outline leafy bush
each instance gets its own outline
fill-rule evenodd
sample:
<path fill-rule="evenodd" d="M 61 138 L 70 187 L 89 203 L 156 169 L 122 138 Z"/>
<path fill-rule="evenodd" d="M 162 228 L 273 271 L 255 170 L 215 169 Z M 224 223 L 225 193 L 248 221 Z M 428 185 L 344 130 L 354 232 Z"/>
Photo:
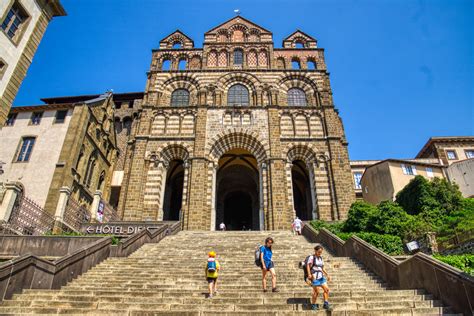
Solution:
<path fill-rule="evenodd" d="M 366 231 L 368 226 L 369 221 L 371 217 L 378 213 L 378 209 L 373 205 L 366 202 L 360 201 L 355 201 L 351 206 L 348 213 L 348 218 L 344 224 L 343 229 L 344 232 L 357 232 Z"/>
<path fill-rule="evenodd" d="M 450 255 L 446 256 L 438 255 L 433 255 L 433 257 L 441 261 L 459 269 L 469 274 L 474 276 L 474 255 L 472 254 L 465 254 L 461 255 Z"/>
<path fill-rule="evenodd" d="M 402 207 L 395 203 L 390 201 L 386 201 L 378 204 L 378 212 L 372 215 L 369 220 L 368 227 L 368 231 L 373 232 L 380 234 L 385 234 L 399 236 L 403 237 L 407 228 L 407 224 L 412 221 L 411 216 L 404 211 Z"/>
<path fill-rule="evenodd" d="M 400 191 L 396 194 L 396 202 L 408 213 L 412 215 L 416 215 L 424 211 L 436 210 L 442 210 L 446 215 L 461 208 L 463 198 L 458 186 L 444 179 L 436 178 L 430 181 L 421 176 L 416 176 Z"/>
<path fill-rule="evenodd" d="M 367 232 L 360 232 L 356 233 L 338 233 L 337 236 L 345 241 L 349 239 L 352 235 L 354 235 L 360 238 L 379 249 L 390 255 L 400 255 L 404 253 L 403 248 L 403 244 L 401 238 L 397 236 L 380 234 Z"/>
<path fill-rule="evenodd" d="M 332 233 L 336 234 L 341 232 L 344 224 L 343 222 L 334 222 L 332 223 L 319 220 L 314 220 L 310 222 L 312 227 L 319 231 L 321 228 L 325 228 L 332 232 Z"/>

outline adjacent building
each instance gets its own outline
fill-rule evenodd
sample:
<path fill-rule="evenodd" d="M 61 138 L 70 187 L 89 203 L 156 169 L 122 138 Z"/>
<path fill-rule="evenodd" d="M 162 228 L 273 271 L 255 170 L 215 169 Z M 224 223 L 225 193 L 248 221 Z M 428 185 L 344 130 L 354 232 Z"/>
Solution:
<path fill-rule="evenodd" d="M 2 0 L 0 3 L 0 129 L 6 120 L 14 99 L 25 76 L 40 42 L 50 21 L 57 16 L 64 16 L 66 13 L 59 0 Z"/>
<path fill-rule="evenodd" d="M 441 178 L 445 178 L 445 168 L 438 163 L 437 159 L 414 159 L 410 160 L 388 159 L 379 162 L 367 167 L 361 179 L 361 187 L 363 199 L 368 202 L 373 204 L 377 204 L 383 201 L 390 200 L 395 200 L 396 194 L 408 184 L 415 176 L 420 175 L 430 180 L 436 177 Z"/>
<path fill-rule="evenodd" d="M 50 213 L 54 214 L 58 201 L 60 189 L 67 188 L 74 199 L 87 209 L 91 205 L 95 191 L 99 190 L 103 193 L 104 199 L 108 200 L 111 193 L 110 186 L 117 154 L 116 137 L 114 127 L 113 102 L 112 95 L 108 93 L 79 100 L 68 100 L 71 102 L 55 102 L 63 100 L 55 99 L 45 99 L 47 104 L 35 106 L 12 107 L 5 126 L 0 130 L 1 147 L 0 145 L 0 157 L 3 172 L 0 176 L 0 184 L 12 182 L 20 183 L 23 188 L 23 193 Z"/>
<path fill-rule="evenodd" d="M 474 158 L 474 136 L 451 136 L 449 137 L 431 137 L 416 156 L 416 158 L 435 158 L 439 160 L 441 164 L 446 166 L 466 159 Z"/>
<path fill-rule="evenodd" d="M 417 175 L 421 175 L 428 179 L 435 177 L 444 178 L 458 185 L 464 197 L 470 197 L 474 196 L 474 174 L 473 170 L 474 152 L 474 136 L 451 136 L 447 137 L 431 137 L 414 159 L 389 159 L 381 161 L 361 160 L 351 161 L 351 167 L 354 179 L 355 190 L 357 199 L 361 197 L 368 202 L 375 204 L 385 200 L 393 200 L 398 192 L 413 178 Z"/>

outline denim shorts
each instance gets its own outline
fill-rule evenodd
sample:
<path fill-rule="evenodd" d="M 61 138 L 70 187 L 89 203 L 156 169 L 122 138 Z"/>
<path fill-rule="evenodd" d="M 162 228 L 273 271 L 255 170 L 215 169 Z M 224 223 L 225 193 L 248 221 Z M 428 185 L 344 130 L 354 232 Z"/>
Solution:
<path fill-rule="evenodd" d="M 327 281 L 325 277 L 321 277 L 323 278 L 317 279 L 312 281 L 312 286 L 319 287 L 317 286 L 321 286 L 327 283 Z"/>
<path fill-rule="evenodd" d="M 274 264 L 273 261 L 267 261 L 269 262 L 265 262 L 266 270 L 267 271 L 268 271 L 272 268 L 274 268 Z M 262 268 L 263 270 L 263 266 L 262 264 Z"/>

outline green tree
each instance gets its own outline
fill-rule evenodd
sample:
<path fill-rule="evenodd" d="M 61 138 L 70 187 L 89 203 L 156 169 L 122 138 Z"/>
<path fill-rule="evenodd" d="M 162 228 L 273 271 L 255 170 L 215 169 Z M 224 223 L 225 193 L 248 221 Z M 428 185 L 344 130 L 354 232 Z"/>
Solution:
<path fill-rule="evenodd" d="M 396 201 L 407 213 L 412 214 L 417 214 L 421 212 L 424 208 L 434 208 L 438 206 L 438 204 L 432 195 L 431 190 L 430 182 L 422 176 L 417 176 L 409 182 L 402 190 L 397 193 L 396 197 Z"/>
<path fill-rule="evenodd" d="M 463 201 L 462 195 L 457 185 L 451 183 L 445 179 L 435 178 L 431 181 L 426 180 L 423 176 L 415 176 L 396 196 L 396 202 L 408 213 L 412 215 L 416 215 L 421 213 L 434 211 L 436 216 L 444 214 L 447 215 L 452 212 L 460 209 Z M 429 214 L 424 214 L 422 217 L 429 220 L 430 218 Z"/>
<path fill-rule="evenodd" d="M 368 224 L 368 231 L 373 232 L 380 234 L 385 234 L 397 236 L 404 237 L 408 225 L 413 222 L 412 217 L 404 211 L 404 209 L 395 202 L 387 201 L 383 201 L 378 206 L 378 212 L 373 214 L 369 219 Z"/>
<path fill-rule="evenodd" d="M 377 207 L 373 205 L 366 202 L 360 201 L 355 201 L 351 206 L 348 213 L 348 217 L 343 227 L 343 231 L 348 232 L 359 232 L 366 231 L 368 223 L 370 218 L 374 216 L 378 211 Z"/>

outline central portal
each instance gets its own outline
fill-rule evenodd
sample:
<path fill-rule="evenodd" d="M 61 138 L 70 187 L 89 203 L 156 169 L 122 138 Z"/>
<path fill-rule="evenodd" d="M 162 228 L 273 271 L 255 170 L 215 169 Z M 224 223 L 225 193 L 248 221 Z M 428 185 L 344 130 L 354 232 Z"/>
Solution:
<path fill-rule="evenodd" d="M 259 208 L 259 175 L 257 167 L 257 162 L 254 156 L 247 151 L 242 149 L 235 149 L 228 152 L 221 157 L 219 161 L 219 167 L 217 172 L 216 209 L 216 229 L 218 229 L 219 224 L 224 222 L 228 230 L 260 230 Z"/>

